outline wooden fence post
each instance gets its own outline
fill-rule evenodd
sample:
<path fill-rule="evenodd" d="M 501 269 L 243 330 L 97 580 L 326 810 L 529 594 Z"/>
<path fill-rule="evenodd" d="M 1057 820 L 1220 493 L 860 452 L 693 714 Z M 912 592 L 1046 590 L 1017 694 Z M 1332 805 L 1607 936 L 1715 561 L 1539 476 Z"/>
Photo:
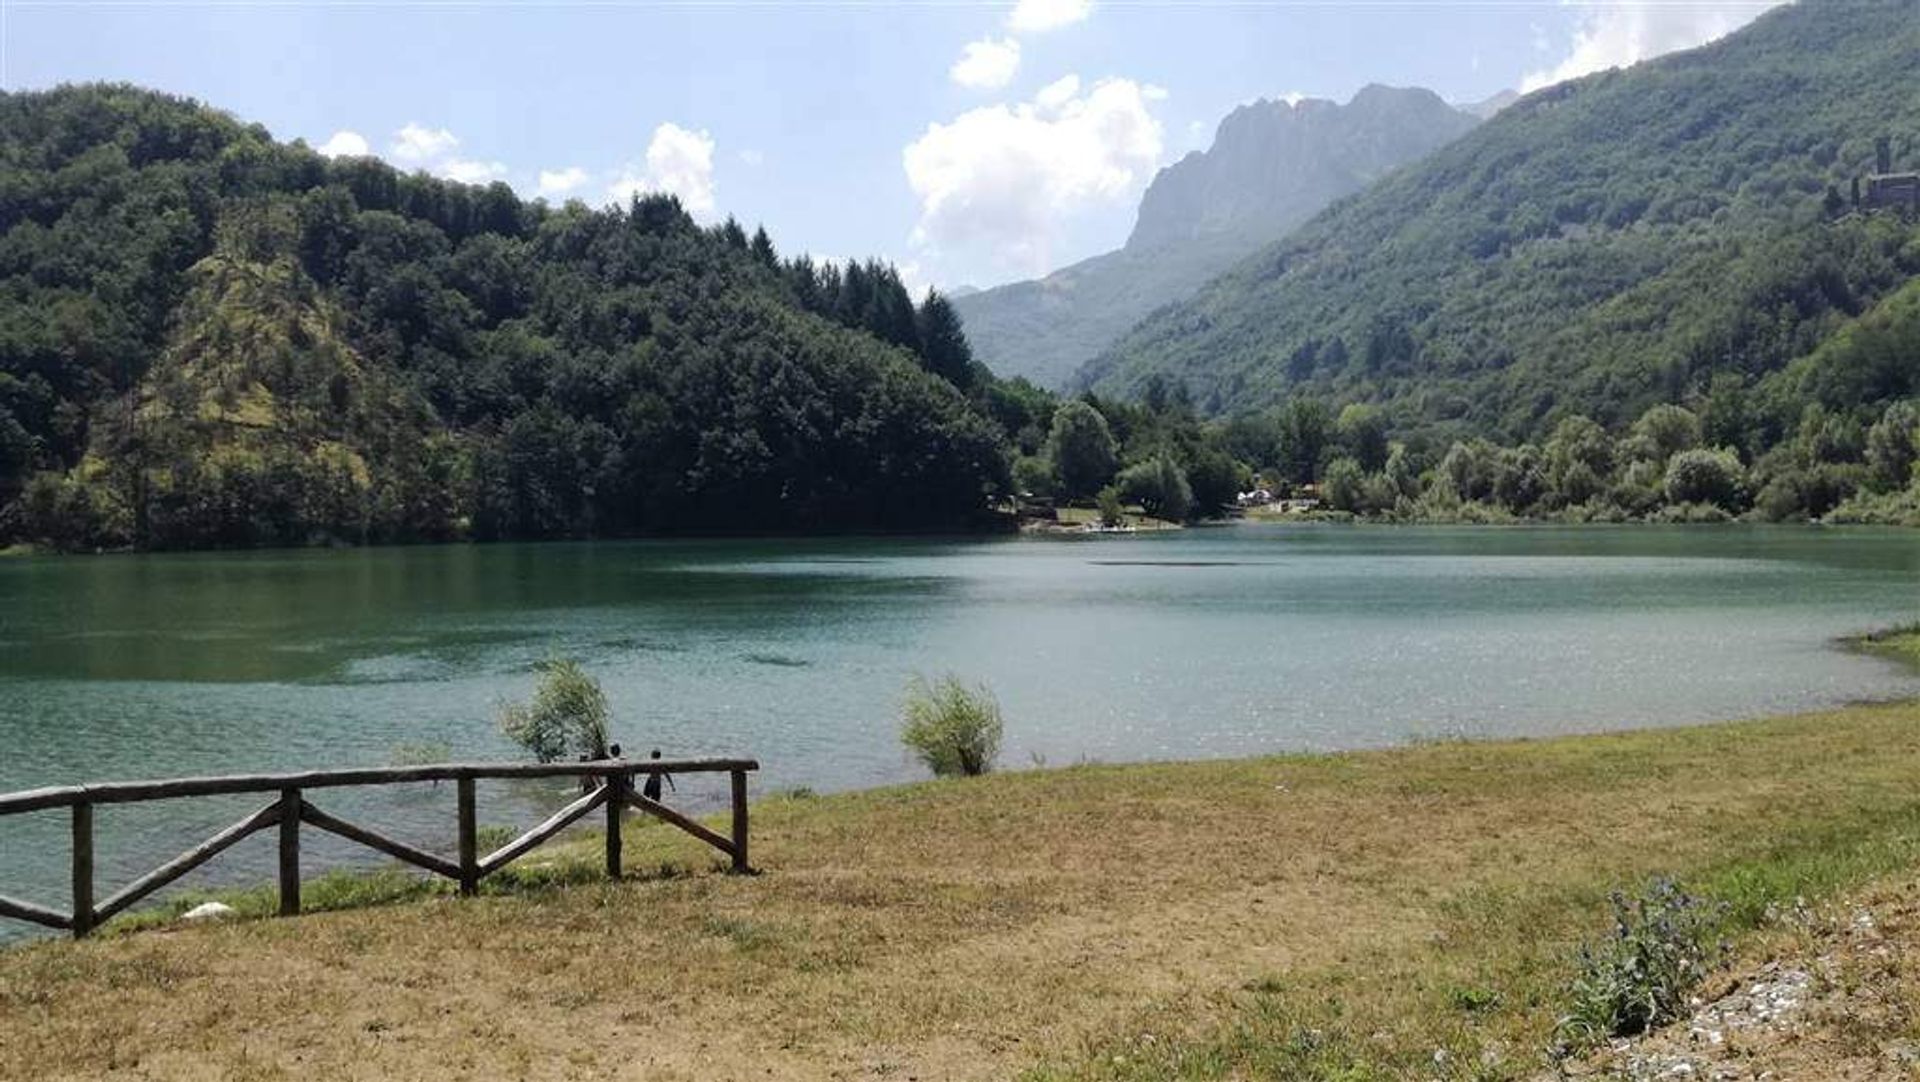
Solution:
<path fill-rule="evenodd" d="M 281 790 L 278 857 L 278 878 L 279 912 L 281 916 L 297 916 L 301 909 L 300 854 L 301 792 L 296 787 Z"/>
<path fill-rule="evenodd" d="M 80 801 L 72 806 L 71 819 L 71 887 L 73 912 L 71 926 L 74 938 L 84 938 L 93 929 L 95 913 L 94 900 L 93 822 L 92 804 Z"/>
<path fill-rule="evenodd" d="M 622 822 L 627 802 L 626 795 L 631 786 L 630 775 L 611 774 L 605 778 L 609 791 L 606 802 L 605 855 L 606 873 L 609 879 L 618 880 L 622 874 Z"/>
<path fill-rule="evenodd" d="M 748 847 L 748 816 L 746 774 L 744 770 L 735 769 L 730 772 L 732 809 L 732 870 L 736 873 L 746 873 L 750 871 Z"/>
<path fill-rule="evenodd" d="M 477 893 L 479 874 L 478 866 L 475 779 L 470 776 L 461 776 L 457 780 L 459 868 L 460 872 L 459 889 L 462 896 L 471 896 Z"/>

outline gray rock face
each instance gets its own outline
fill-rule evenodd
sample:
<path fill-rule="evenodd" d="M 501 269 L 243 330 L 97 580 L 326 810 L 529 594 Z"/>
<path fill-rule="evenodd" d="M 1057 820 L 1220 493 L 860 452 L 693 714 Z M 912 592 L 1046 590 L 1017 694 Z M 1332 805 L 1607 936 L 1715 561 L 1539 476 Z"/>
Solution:
<path fill-rule="evenodd" d="M 1334 200 L 1360 188 L 1411 158 L 1421 156 L 1471 129 L 1478 121 L 1426 89 L 1369 85 L 1344 106 L 1327 100 L 1261 101 L 1237 108 L 1220 123 L 1211 149 L 1190 155 L 1160 172 L 1146 192 L 1127 248 L 1137 249 L 1220 236 L 1258 234 L 1262 241 L 1275 239 Z"/>
<path fill-rule="evenodd" d="M 1368 86 L 1345 105 L 1318 99 L 1258 102 L 1238 108 L 1220 123 L 1212 146 L 1160 171 L 1146 192 L 1125 248 L 1066 267 L 1044 278 L 951 297 L 977 356 L 1001 376 L 1024 376 L 1045 387 L 1063 387 L 1078 369 L 1156 308 L 1186 298 L 1254 250 L 1282 236 L 1333 201 L 1468 131 L 1479 121 L 1426 90 Z"/>

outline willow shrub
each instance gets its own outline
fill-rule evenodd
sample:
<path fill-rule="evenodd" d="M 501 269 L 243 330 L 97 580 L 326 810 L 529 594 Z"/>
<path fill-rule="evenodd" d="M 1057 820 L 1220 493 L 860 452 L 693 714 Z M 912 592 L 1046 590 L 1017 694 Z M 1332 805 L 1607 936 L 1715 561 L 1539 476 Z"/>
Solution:
<path fill-rule="evenodd" d="M 533 753 L 540 762 L 552 762 L 572 753 L 594 759 L 607 757 L 609 707 L 599 684 L 574 660 L 554 660 L 541 664 L 542 680 L 531 703 L 505 703 L 500 710 L 500 726 L 504 734 Z"/>
<path fill-rule="evenodd" d="M 988 772 L 999 753 L 1004 723 L 997 700 L 984 685 L 967 686 L 951 673 L 934 682 L 918 674 L 909 682 L 903 709 L 902 739 L 936 776 L 975 776 Z"/>

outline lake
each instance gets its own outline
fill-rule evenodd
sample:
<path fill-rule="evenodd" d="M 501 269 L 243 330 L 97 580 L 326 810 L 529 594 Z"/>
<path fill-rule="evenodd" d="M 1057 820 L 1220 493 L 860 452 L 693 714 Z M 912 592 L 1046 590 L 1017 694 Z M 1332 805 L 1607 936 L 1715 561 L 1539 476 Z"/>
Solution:
<path fill-rule="evenodd" d="M 1358 748 L 1432 737 L 1538 735 L 1744 717 L 1920 692 L 1920 679 L 1888 662 L 1833 649 L 1833 636 L 1920 618 L 1920 532 L 1743 527 L 1443 528 L 1244 525 L 1151 535 L 1066 539 L 696 541 L 0 559 L 0 791 L 80 781 L 389 763 L 402 745 L 442 745 L 459 759 L 517 758 L 493 722 L 501 700 L 530 695 L 542 658 L 577 657 L 604 683 L 628 754 L 658 745 L 669 756 L 752 754 L 764 763 L 755 788 L 858 788 L 921 776 L 896 739 L 898 702 L 909 674 L 951 672 L 992 686 L 1007 714 L 1004 767 Z M 102 809 L 99 826 L 103 892 L 260 803 L 242 798 Z M 65 818 L 39 814 L 0 820 L 0 891 L 56 904 L 65 898 Z M 402 792 L 327 795 L 315 802 L 443 848 L 452 836 L 451 792 L 422 786 Z M 482 790 L 482 821 L 525 824 L 553 794 L 524 787 Z M 262 835 L 189 881 L 263 878 L 272 862 Z M 691 784 L 683 796 L 697 806 L 718 798 L 718 788 Z M 350 851 L 315 840 L 312 851 L 331 856 Z"/>

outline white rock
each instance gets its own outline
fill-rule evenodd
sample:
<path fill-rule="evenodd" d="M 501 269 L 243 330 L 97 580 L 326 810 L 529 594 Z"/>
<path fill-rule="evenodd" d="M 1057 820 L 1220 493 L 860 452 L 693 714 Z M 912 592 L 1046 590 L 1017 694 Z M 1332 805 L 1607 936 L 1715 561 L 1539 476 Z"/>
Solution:
<path fill-rule="evenodd" d="M 206 902 L 189 910 L 181 916 L 180 920 L 194 922 L 227 919 L 237 914 L 232 907 L 220 902 Z"/>

